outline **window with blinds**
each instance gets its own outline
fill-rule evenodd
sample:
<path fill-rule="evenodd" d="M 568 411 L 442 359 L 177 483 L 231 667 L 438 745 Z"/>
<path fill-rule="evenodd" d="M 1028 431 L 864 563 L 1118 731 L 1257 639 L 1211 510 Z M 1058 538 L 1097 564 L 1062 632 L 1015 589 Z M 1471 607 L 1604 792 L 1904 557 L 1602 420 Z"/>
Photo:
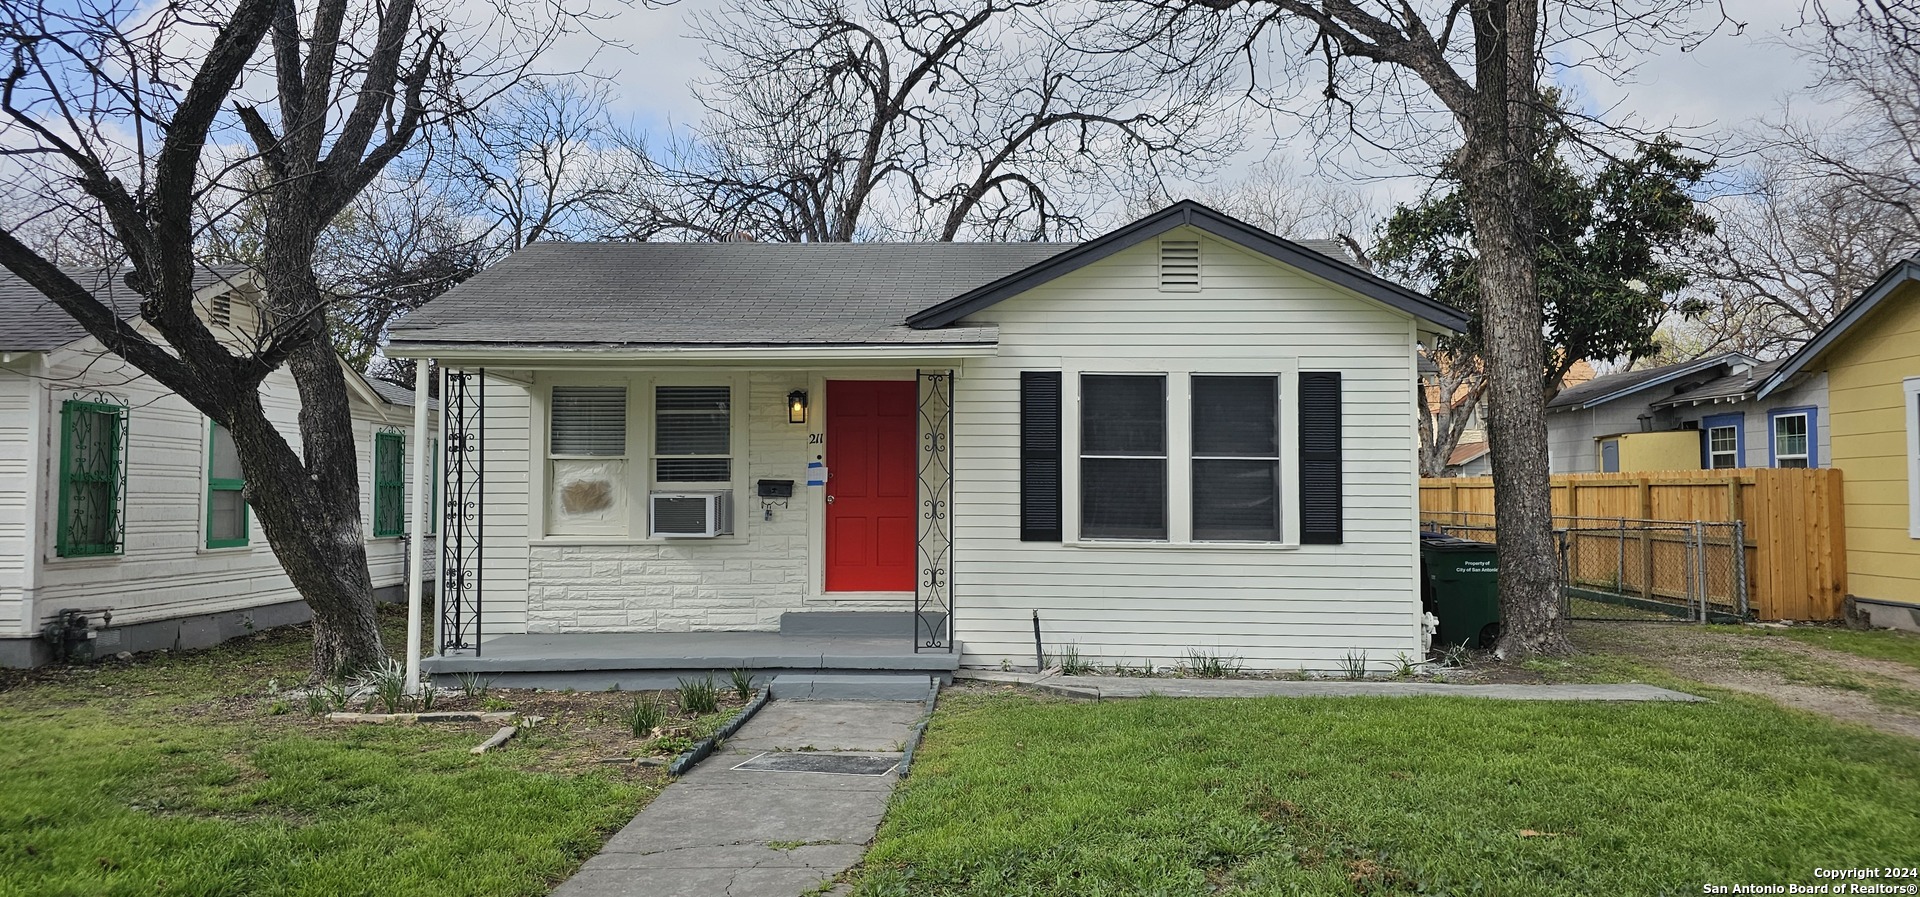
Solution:
<path fill-rule="evenodd" d="M 630 502 L 626 463 L 628 418 L 628 395 L 625 386 L 553 386 L 549 398 L 549 489 L 547 531 L 551 534 L 617 534 L 627 531 Z"/>
<path fill-rule="evenodd" d="M 1195 375 L 1191 378 L 1192 426 L 1192 509 L 1193 539 L 1201 541 L 1280 541 L 1280 480 L 1279 377 L 1271 375 Z"/>
<path fill-rule="evenodd" d="M 656 482 L 680 484 L 695 483 L 725 483 L 731 481 L 731 388 L 727 386 L 658 386 L 655 392 L 654 464 Z"/>
<path fill-rule="evenodd" d="M 1166 375 L 1089 375 L 1081 377 L 1080 490 L 1080 533 L 1083 538 L 1163 540 L 1168 538 L 1167 496 L 1168 474 Z"/>
<path fill-rule="evenodd" d="M 554 386 L 551 393 L 549 453 L 557 457 L 620 457 L 626 455 L 627 396 L 625 387 L 573 386 Z"/>

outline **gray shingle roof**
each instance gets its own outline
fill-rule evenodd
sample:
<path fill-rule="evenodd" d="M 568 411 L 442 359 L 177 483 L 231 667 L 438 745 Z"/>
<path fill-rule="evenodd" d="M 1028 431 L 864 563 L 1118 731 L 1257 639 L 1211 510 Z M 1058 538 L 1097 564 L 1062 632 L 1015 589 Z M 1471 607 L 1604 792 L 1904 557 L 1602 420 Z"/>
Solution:
<path fill-rule="evenodd" d="M 675 346 L 691 345 L 738 346 L 983 343 L 997 338 L 993 327 L 908 328 L 904 322 L 910 315 L 1034 265 L 1080 243 L 576 243 L 542 242 L 528 246 L 434 300 L 392 329 L 394 344 L 464 344 Z M 1314 251 L 1347 259 L 1337 242 L 1300 241 Z"/>
<path fill-rule="evenodd" d="M 992 328 L 910 329 L 902 323 L 911 313 L 1045 259 L 1072 245 L 1053 243 L 946 243 L 788 244 L 750 243 L 545 243 L 526 247 L 441 296 L 394 328 L 394 342 L 635 345 L 766 345 L 991 342 Z"/>
<path fill-rule="evenodd" d="M 1548 409 L 1571 409 L 1609 401 L 1671 379 L 1737 361 L 1751 361 L 1747 357 L 1736 353 L 1726 353 L 1706 358 L 1602 376 L 1559 392 L 1548 404 Z"/>
<path fill-rule="evenodd" d="M 1762 383 L 1785 363 L 1785 358 L 1754 366 L 1746 371 L 1731 373 L 1675 394 L 1669 398 L 1651 403 L 1656 407 L 1661 407 L 1721 399 L 1736 399 L 1749 397 L 1756 392 Z"/>
<path fill-rule="evenodd" d="M 5 269 L 0 269 L 0 351 L 45 351 L 67 345 L 86 336 L 84 329 L 69 315 L 35 288 Z M 87 288 L 123 318 L 131 320 L 138 317 L 141 297 L 124 283 L 124 272 L 104 269 L 81 269 L 67 271 L 80 285 Z M 196 291 L 245 273 L 242 266 L 215 266 L 201 269 L 196 275 L 193 286 Z"/>

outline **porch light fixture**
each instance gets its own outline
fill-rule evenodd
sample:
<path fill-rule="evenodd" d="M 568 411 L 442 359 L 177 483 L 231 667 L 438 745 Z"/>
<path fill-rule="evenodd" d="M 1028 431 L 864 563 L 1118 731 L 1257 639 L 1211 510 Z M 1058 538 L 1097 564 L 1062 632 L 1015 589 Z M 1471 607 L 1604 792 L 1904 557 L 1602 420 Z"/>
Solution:
<path fill-rule="evenodd" d="M 789 393 L 787 397 L 789 422 L 793 424 L 805 424 L 807 420 L 808 398 L 807 393 L 803 390 L 796 390 Z"/>

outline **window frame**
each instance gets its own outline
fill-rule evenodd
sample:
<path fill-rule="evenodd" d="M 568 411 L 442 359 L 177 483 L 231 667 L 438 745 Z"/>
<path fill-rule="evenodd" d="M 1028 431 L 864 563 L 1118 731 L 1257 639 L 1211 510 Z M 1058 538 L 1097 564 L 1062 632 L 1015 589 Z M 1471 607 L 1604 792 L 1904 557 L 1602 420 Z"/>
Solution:
<path fill-rule="evenodd" d="M 1233 357 L 1176 360 L 1168 362 L 1119 362 L 1090 359 L 1062 361 L 1062 545 L 1088 549 L 1210 550 L 1292 550 L 1300 548 L 1301 525 L 1298 499 L 1299 418 L 1297 406 L 1299 366 L 1296 357 L 1277 356 L 1261 358 Z M 1198 375 L 1260 375 L 1278 377 L 1280 457 L 1279 485 L 1281 539 L 1276 542 L 1194 540 L 1193 529 L 1192 377 Z M 1167 540 L 1117 539 L 1082 536 L 1080 450 L 1082 376 L 1103 374 L 1120 375 L 1160 374 L 1167 377 L 1168 480 L 1167 487 L 1168 536 Z"/>
<path fill-rule="evenodd" d="M 246 481 L 244 477 L 237 479 L 215 477 L 213 468 L 215 442 L 218 432 L 226 429 L 209 418 L 205 451 L 206 464 L 204 470 L 206 483 L 205 496 L 206 508 L 203 521 L 203 535 L 202 546 L 206 551 L 250 547 L 251 521 L 251 509 L 244 496 Z M 214 525 L 214 492 L 241 492 L 241 504 L 240 537 L 232 539 L 217 539 L 213 537 Z"/>
<path fill-rule="evenodd" d="M 1818 444 L 1818 408 L 1814 406 L 1798 406 L 1794 407 L 1770 409 L 1768 413 L 1768 425 L 1769 467 L 1780 468 L 1782 459 L 1804 458 L 1807 469 L 1820 467 Z M 1779 451 L 1779 440 L 1778 421 L 1792 417 L 1804 417 L 1806 425 L 1805 429 L 1806 449 L 1803 455 L 1782 455 Z"/>
<path fill-rule="evenodd" d="M 754 396 L 746 372 L 718 370 L 710 373 L 646 372 L 632 374 L 540 372 L 530 388 L 540 470 L 528 479 L 532 542 L 545 545 L 734 544 L 745 543 L 755 515 L 743 513 L 743 503 L 750 500 L 748 474 L 752 456 L 749 448 L 750 416 Z M 722 386 L 730 387 L 730 481 L 710 483 L 673 482 L 662 484 L 655 481 L 654 402 L 656 386 Z M 627 397 L 626 450 L 623 456 L 554 455 L 550 450 L 553 388 L 575 386 L 624 387 Z M 553 532 L 553 460 L 618 460 L 624 463 L 621 494 L 629 506 L 619 521 Z M 648 495 L 654 491 L 712 491 L 724 489 L 733 491 L 735 532 L 710 539 L 692 540 L 650 536 Z M 782 427 L 786 427 L 785 395 L 791 387 L 782 385 L 777 410 Z"/>
<path fill-rule="evenodd" d="M 1731 413 L 1703 417 L 1700 422 L 1702 461 L 1702 469 L 1712 470 L 1729 469 L 1740 469 L 1745 467 L 1744 422 L 1744 413 Z M 1713 463 L 1714 454 L 1727 454 L 1713 450 L 1713 431 L 1717 429 L 1732 429 L 1734 434 L 1733 463 L 1731 467 L 1716 467 Z"/>
<path fill-rule="evenodd" d="M 1281 473 L 1287 465 L 1281 442 L 1284 428 L 1283 419 L 1288 406 L 1284 400 L 1287 394 L 1285 381 L 1279 374 L 1251 373 L 1223 373 L 1211 371 L 1193 371 L 1186 376 L 1190 410 L 1196 382 L 1206 378 L 1271 378 L 1274 382 L 1274 452 L 1272 456 L 1210 454 L 1203 455 L 1196 448 L 1190 451 L 1188 461 L 1190 468 L 1190 482 L 1197 482 L 1199 462 L 1207 460 L 1271 462 L 1275 468 L 1274 480 L 1276 511 L 1275 524 L 1278 538 L 1270 540 L 1262 539 L 1202 539 L 1196 535 L 1191 537 L 1192 542 L 1198 544 L 1278 544 L 1285 536 L 1283 508 L 1290 495 L 1285 489 Z M 1190 511 L 1199 496 L 1196 491 L 1187 498 Z M 1194 416 L 1189 413 L 1190 439 L 1195 425 Z"/>
<path fill-rule="evenodd" d="M 1920 539 L 1920 377 L 1911 377 L 1902 381 L 1902 413 L 1905 420 L 1908 477 L 1909 523 L 1909 536 L 1913 539 Z"/>
<path fill-rule="evenodd" d="M 738 468 L 742 460 L 737 449 L 741 394 L 728 377 L 721 382 L 678 382 L 680 378 L 665 379 L 653 378 L 646 388 L 646 477 L 650 491 L 712 491 L 716 489 L 731 488 L 739 473 Z M 706 412 L 682 409 L 664 411 L 658 407 L 658 390 L 665 388 L 704 388 L 725 387 L 728 391 L 728 454 L 664 455 L 659 453 L 658 441 L 662 414 L 698 415 Z M 659 464 L 663 460 L 727 460 L 728 476 L 723 480 L 660 480 Z"/>
<path fill-rule="evenodd" d="M 59 558 L 96 558 L 121 556 L 125 549 L 125 470 L 129 423 L 128 407 L 124 404 L 88 399 L 69 399 L 62 402 L 58 429 L 59 453 L 57 511 L 55 519 L 55 555 Z M 71 535 L 73 468 L 73 425 L 75 413 L 107 414 L 113 417 L 112 438 L 114 443 L 110 450 L 111 465 L 104 478 L 88 482 L 106 482 L 109 493 L 108 504 L 112 514 L 107 530 L 109 541 L 101 543 L 76 542 Z"/>
<path fill-rule="evenodd" d="M 1175 381 L 1173 377 L 1164 373 L 1142 371 L 1129 373 L 1084 372 L 1076 382 L 1077 387 L 1084 386 L 1085 377 L 1116 377 L 1159 380 L 1161 402 L 1161 450 L 1159 454 L 1089 454 L 1083 444 L 1076 444 L 1075 469 L 1083 469 L 1087 460 L 1116 461 L 1159 462 L 1163 485 L 1161 492 L 1161 518 L 1167 539 L 1138 536 L 1089 536 L 1093 540 L 1134 543 L 1149 543 L 1167 541 L 1172 535 L 1173 478 L 1171 469 L 1174 464 L 1171 411 Z M 1075 400 L 1076 432 L 1083 421 L 1084 405 Z M 1078 506 L 1084 514 L 1084 493 L 1076 493 Z M 1076 530 L 1084 529 L 1084 518 L 1076 516 Z M 1083 472 L 1077 482 L 1084 487 L 1085 477 Z M 1076 389 L 1077 400 L 1082 391 Z"/>
<path fill-rule="evenodd" d="M 382 428 L 374 433 L 372 461 L 370 478 L 373 507 L 372 520 L 372 538 L 401 538 L 407 535 L 407 507 L 405 450 L 406 434 L 401 431 Z M 381 480 L 383 446 L 390 446 L 400 472 L 396 480 Z M 397 494 L 397 501 L 390 505 L 382 499 L 387 489 Z M 391 519 L 382 521 L 383 508 L 391 508 Z"/>

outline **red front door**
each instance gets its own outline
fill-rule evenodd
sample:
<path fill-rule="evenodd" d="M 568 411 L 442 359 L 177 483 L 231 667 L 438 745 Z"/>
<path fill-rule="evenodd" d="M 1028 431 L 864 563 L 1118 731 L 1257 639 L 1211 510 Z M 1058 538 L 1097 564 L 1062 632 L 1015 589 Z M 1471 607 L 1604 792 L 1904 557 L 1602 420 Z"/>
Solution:
<path fill-rule="evenodd" d="M 825 426 L 827 449 L 825 590 L 830 591 L 913 591 L 914 585 L 917 493 L 914 468 L 917 455 L 915 383 L 911 381 L 828 381 Z"/>

